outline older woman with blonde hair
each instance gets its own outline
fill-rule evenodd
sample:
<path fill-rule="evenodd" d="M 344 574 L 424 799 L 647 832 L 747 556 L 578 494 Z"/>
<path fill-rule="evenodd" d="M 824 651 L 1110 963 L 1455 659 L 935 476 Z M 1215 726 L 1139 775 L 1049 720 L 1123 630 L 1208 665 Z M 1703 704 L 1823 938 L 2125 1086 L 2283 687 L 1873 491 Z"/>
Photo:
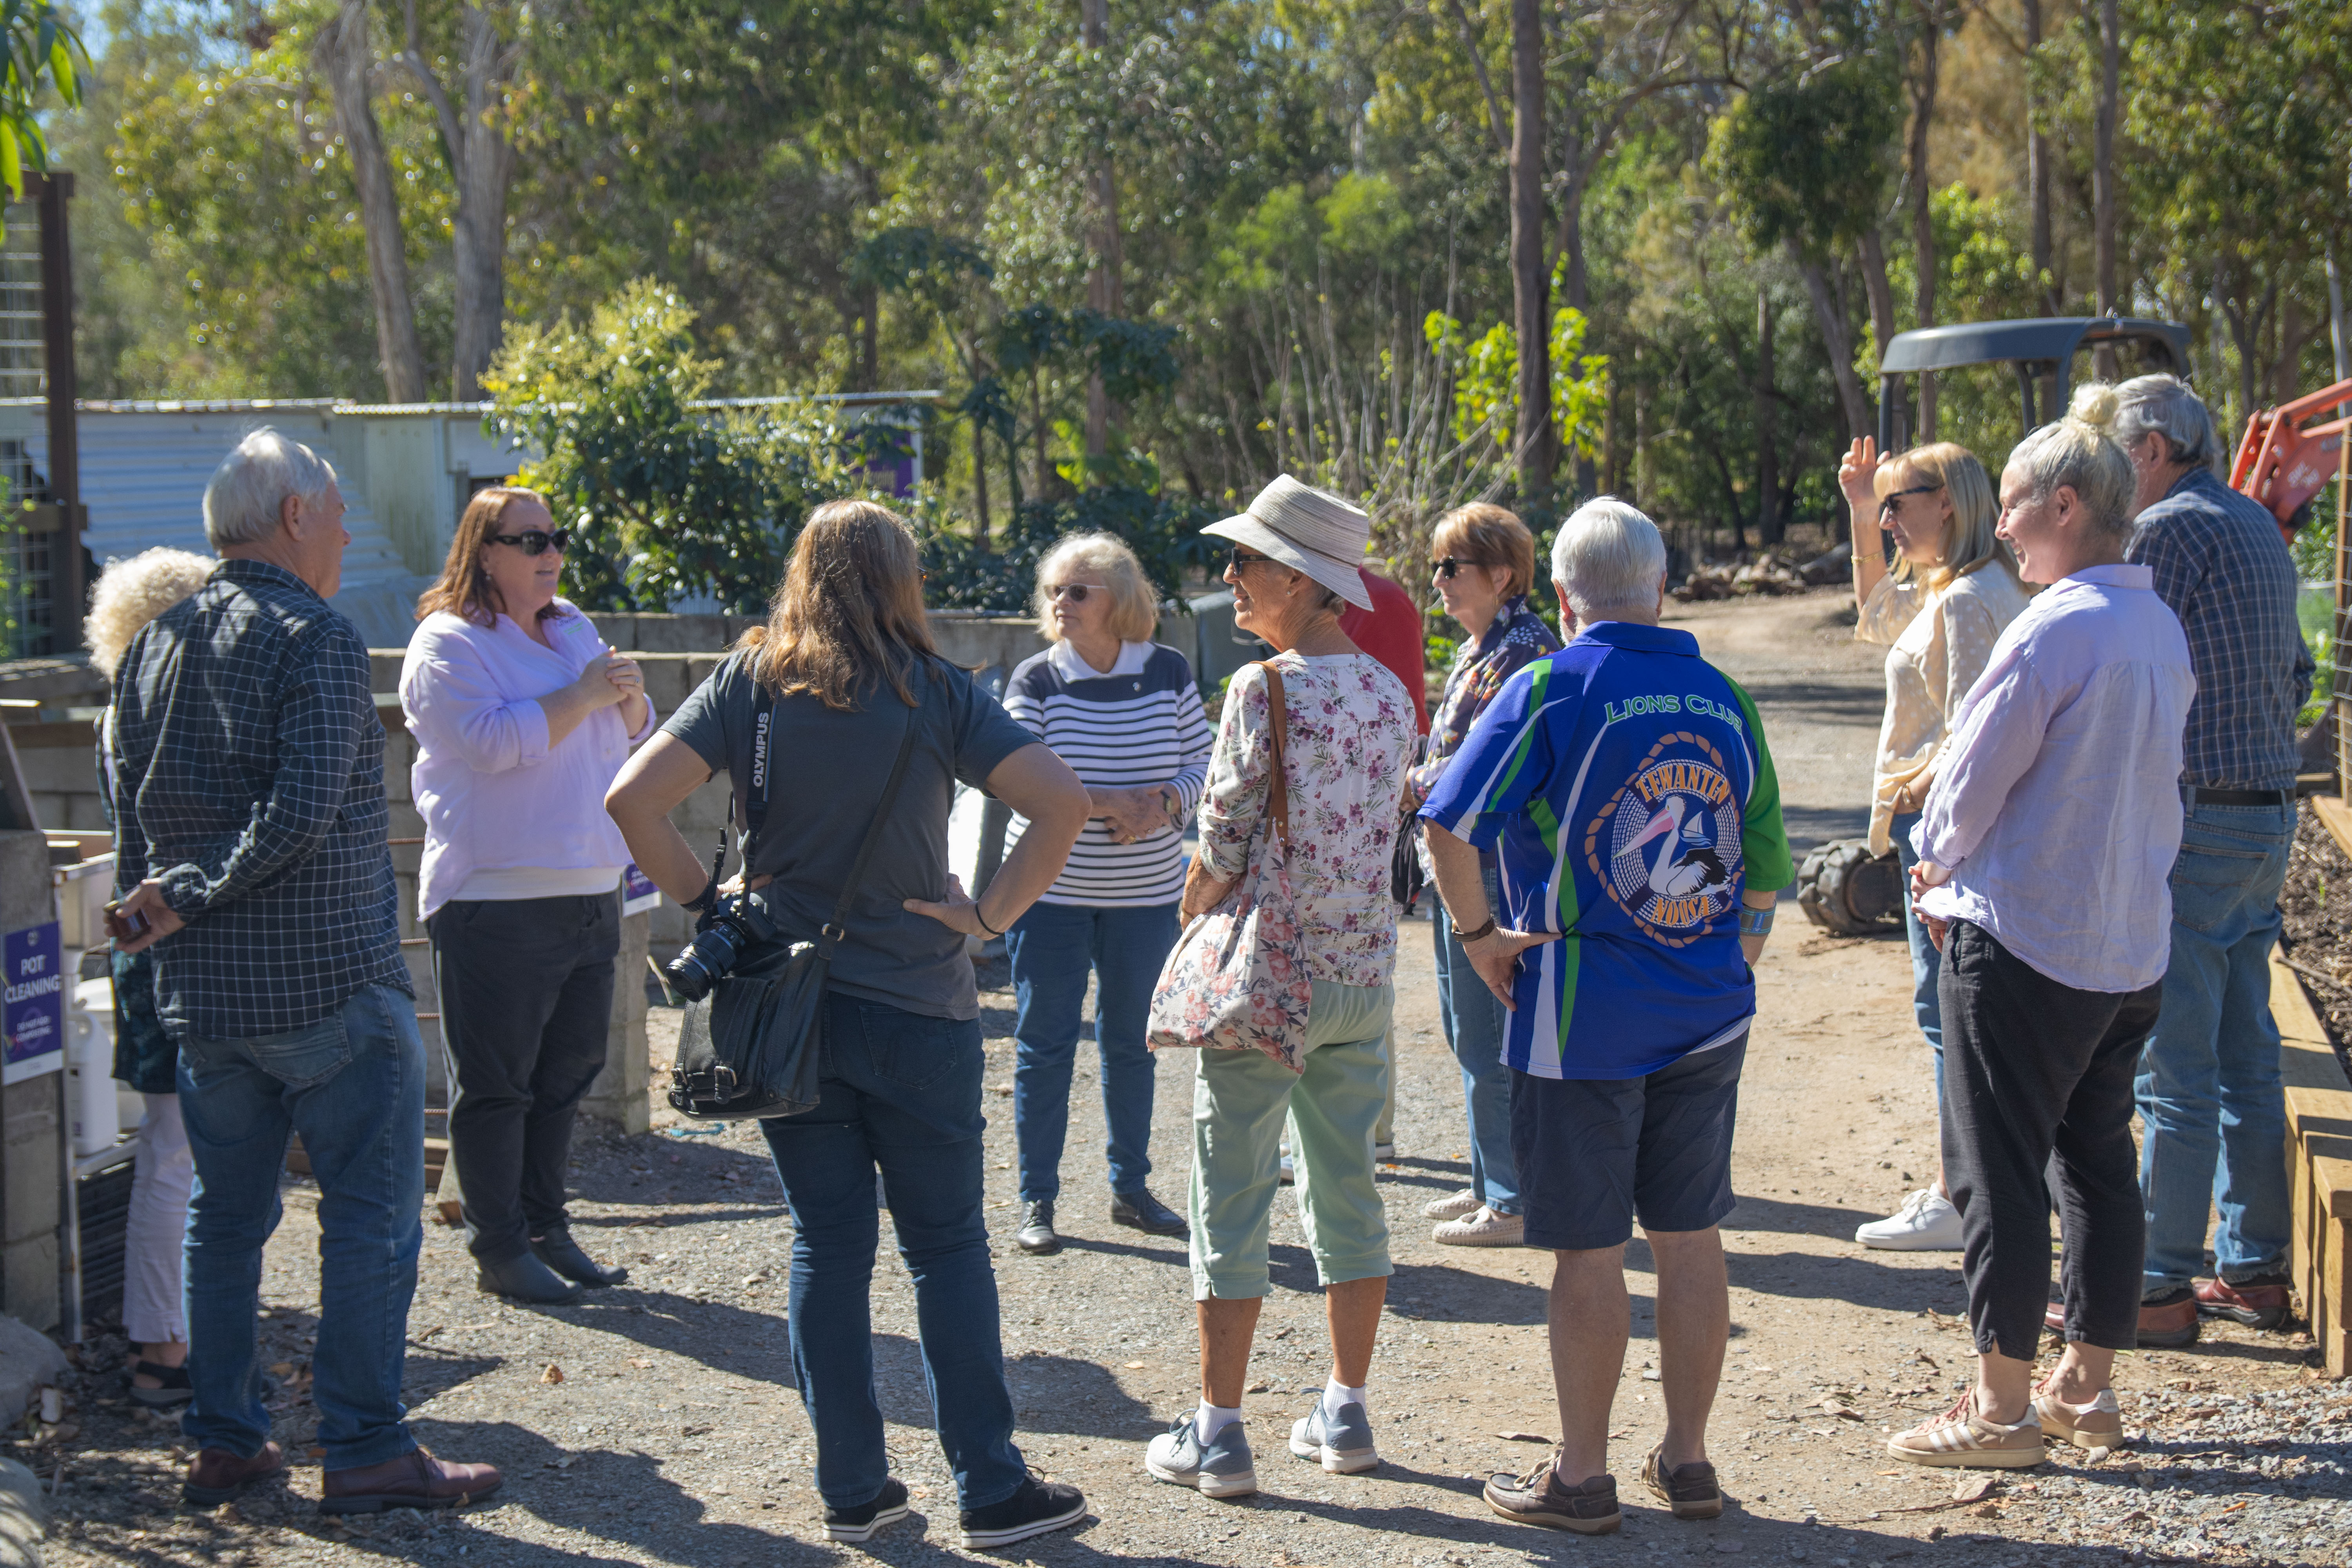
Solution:
<path fill-rule="evenodd" d="M 177 1046 L 161 1025 L 154 994 L 152 952 L 110 953 L 115 1044 L 112 1075 L 141 1094 L 144 1109 L 136 1137 L 133 1184 L 126 1226 L 123 1324 L 132 1354 L 130 1397 L 142 1406 L 160 1410 L 185 1404 L 192 1396 L 183 1284 L 183 1245 L 195 1171 L 176 1094 Z M 151 622 L 194 594 L 208 578 L 217 560 L 164 547 L 109 563 L 96 584 L 83 626 L 92 668 L 111 679 L 133 637 Z M 114 800 L 115 714 L 110 704 L 100 722 L 98 752 L 104 801 Z"/>
<path fill-rule="evenodd" d="M 1995 532 L 2000 511 L 1991 480 L 1975 456 L 1954 443 L 1935 443 L 1881 459 L 1870 437 L 1854 441 L 1840 468 L 1840 481 L 1851 509 L 1857 640 L 1886 646 L 1887 701 L 1875 757 L 1869 842 L 1874 855 L 1894 848 L 1906 868 L 1916 861 L 1911 837 L 1959 704 L 1985 668 L 2000 634 L 2028 604 L 2014 556 Z M 1856 1241 L 1884 1250 L 1951 1250 L 1960 1247 L 1960 1219 L 1940 1175 L 1910 1195 L 1895 1215 L 1857 1227 Z M 1942 1026 L 1937 995 L 1939 958 L 1917 916 L 1906 909 L 1906 928 L 1914 963 L 1914 1016 L 1932 1051 L 1937 1099 L 1943 1085 Z M 1867 517 L 1895 544 L 1891 570 Z"/>
<path fill-rule="evenodd" d="M 1156 1067 L 1146 1045 L 1146 1017 L 1155 981 L 1177 934 L 1183 880 L 1182 825 L 1204 789 L 1212 737 L 1189 661 L 1178 649 L 1150 641 L 1158 618 L 1156 596 L 1134 552 L 1108 533 L 1066 536 L 1040 563 L 1034 600 L 1040 630 L 1052 645 L 1013 669 L 1003 698 L 1007 711 L 1072 767 L 1089 792 L 1092 813 L 1059 878 L 1004 935 L 1016 995 L 1014 1104 L 1023 1220 L 1016 1243 L 1034 1255 L 1059 1250 L 1055 1212 L 1074 1064 L 1089 975 L 1096 979 L 1095 1040 L 1100 1058 L 1111 1222 L 1153 1235 L 1183 1235 L 1188 1223 L 1147 1190 Z M 1026 824 L 1016 816 L 1011 834 L 1016 843 Z"/>

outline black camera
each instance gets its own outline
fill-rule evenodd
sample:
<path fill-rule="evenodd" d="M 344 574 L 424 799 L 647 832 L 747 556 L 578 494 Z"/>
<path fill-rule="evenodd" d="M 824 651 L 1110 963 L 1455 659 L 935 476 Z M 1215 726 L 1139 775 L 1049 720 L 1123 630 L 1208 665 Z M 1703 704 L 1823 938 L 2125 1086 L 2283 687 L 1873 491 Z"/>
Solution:
<path fill-rule="evenodd" d="M 694 940 L 663 969 L 665 982 L 674 994 L 690 1003 L 705 998 L 714 984 L 735 968 L 747 950 L 774 939 L 776 930 L 763 904 L 749 894 L 719 895 L 713 908 L 699 918 Z"/>

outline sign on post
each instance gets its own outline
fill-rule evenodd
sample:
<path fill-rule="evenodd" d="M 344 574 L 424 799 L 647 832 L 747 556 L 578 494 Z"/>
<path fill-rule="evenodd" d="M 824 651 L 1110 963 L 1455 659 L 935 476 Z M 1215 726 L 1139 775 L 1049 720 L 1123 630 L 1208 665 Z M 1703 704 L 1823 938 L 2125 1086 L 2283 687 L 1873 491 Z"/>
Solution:
<path fill-rule="evenodd" d="M 65 975 L 60 962 L 59 923 L 52 921 L 12 933 L 0 940 L 0 967 L 5 967 L 5 1065 L 0 1065 L 0 1082 L 11 1084 L 63 1068 Z"/>

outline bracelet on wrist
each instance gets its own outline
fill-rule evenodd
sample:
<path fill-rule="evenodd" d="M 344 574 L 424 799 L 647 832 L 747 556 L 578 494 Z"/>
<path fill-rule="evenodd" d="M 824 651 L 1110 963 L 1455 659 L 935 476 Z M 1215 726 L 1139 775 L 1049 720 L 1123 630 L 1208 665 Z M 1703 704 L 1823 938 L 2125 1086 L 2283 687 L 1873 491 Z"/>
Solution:
<path fill-rule="evenodd" d="M 1465 945 L 1470 942 L 1483 939 L 1495 933 L 1497 928 L 1497 921 L 1491 915 L 1481 926 L 1470 931 L 1456 931 L 1455 935 L 1456 942 Z"/>
<path fill-rule="evenodd" d="M 979 900 L 975 900 L 972 906 L 975 921 L 980 925 L 983 932 L 992 937 L 1001 938 L 1004 932 L 990 926 L 982 913 Z"/>
<path fill-rule="evenodd" d="M 1743 906 L 1739 910 L 1738 930 L 1742 935 L 1769 935 L 1773 927 L 1776 911 L 1774 908 L 1754 909 Z"/>

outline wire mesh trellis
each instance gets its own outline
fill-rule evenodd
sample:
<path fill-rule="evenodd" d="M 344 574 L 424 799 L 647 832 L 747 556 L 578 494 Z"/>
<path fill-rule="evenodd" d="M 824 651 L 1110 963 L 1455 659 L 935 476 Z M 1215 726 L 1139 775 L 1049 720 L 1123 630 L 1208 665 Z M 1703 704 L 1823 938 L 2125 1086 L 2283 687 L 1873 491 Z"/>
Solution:
<path fill-rule="evenodd" d="M 23 441 L 0 439 L 0 657 L 22 657 L 48 652 L 53 533 L 29 529 L 24 505 L 46 498 L 46 487 L 37 481 Z M 0 398 L 37 398 L 47 392 L 41 257 L 38 249 L 39 215 L 34 205 L 7 205 L 5 237 L 0 237 Z"/>

